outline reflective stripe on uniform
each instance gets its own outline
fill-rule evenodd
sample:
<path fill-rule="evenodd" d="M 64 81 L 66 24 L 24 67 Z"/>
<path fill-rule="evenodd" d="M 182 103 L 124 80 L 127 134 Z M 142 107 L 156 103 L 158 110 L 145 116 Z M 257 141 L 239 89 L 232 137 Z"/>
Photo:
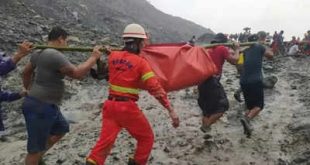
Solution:
<path fill-rule="evenodd" d="M 87 160 L 87 162 L 94 164 L 92 165 L 97 165 L 97 162 L 89 158 L 85 159 Z"/>
<path fill-rule="evenodd" d="M 139 94 L 139 90 L 140 91 L 138 88 L 131 88 L 119 86 L 111 84 L 108 85 L 110 85 L 110 89 L 114 91 L 124 93 L 135 94 Z"/>
<path fill-rule="evenodd" d="M 148 72 L 144 74 L 141 79 L 143 80 L 141 81 L 145 81 L 154 76 L 155 76 L 154 72 Z"/>

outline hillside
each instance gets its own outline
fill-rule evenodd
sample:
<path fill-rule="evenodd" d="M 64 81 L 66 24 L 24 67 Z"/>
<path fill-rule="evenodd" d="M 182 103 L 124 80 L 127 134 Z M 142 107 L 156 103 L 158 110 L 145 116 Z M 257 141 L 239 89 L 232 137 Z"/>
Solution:
<path fill-rule="evenodd" d="M 21 21 L 20 17 L 26 22 L 22 22 L 20 27 L 15 27 L 17 30 L 22 29 L 29 24 L 35 24 L 39 23 L 40 26 L 45 26 L 46 28 L 44 34 L 47 32 L 49 25 L 62 25 L 72 31 L 76 30 L 77 32 L 82 31 L 94 30 L 97 35 L 106 34 L 113 40 L 119 41 L 119 37 L 122 32 L 125 25 L 135 22 L 144 26 L 151 35 L 154 42 L 176 42 L 187 41 L 194 35 L 198 36 L 204 33 L 211 32 L 212 34 L 212 31 L 189 21 L 176 17 L 171 16 L 158 10 L 145 0 L 94 0 L 90 1 L 84 0 L 8 0 L 2 0 L 0 3 L 1 8 L 4 16 L 9 15 L 12 19 L 9 21 Z M 27 32 L 33 32 L 31 33 L 25 33 L 25 35 L 30 35 L 37 29 L 27 28 Z M 11 30 L 4 26 L 1 31 Z"/>

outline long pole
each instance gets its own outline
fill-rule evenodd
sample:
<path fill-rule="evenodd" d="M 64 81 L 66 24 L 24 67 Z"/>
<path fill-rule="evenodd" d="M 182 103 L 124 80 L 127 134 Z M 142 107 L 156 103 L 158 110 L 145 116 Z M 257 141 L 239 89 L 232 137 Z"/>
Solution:
<path fill-rule="evenodd" d="M 218 46 L 226 46 L 231 47 L 235 44 L 233 43 L 220 43 L 216 44 L 210 44 L 200 45 L 205 48 L 210 48 Z M 260 43 L 258 42 L 246 42 L 244 43 L 239 43 L 240 47 L 250 46 L 256 43 Z M 265 43 L 261 43 L 264 44 L 268 44 L 266 41 Z"/>
<path fill-rule="evenodd" d="M 61 51 L 65 51 L 80 52 L 92 52 L 93 50 L 93 48 L 89 47 L 58 47 L 43 45 L 34 45 L 34 49 L 45 49 L 50 48 L 55 49 Z M 109 51 L 105 48 L 101 48 L 100 51 L 104 52 L 108 52 Z M 112 51 L 121 50 L 118 48 L 111 48 Z"/>
<path fill-rule="evenodd" d="M 56 49 L 60 51 L 67 51 L 86 52 L 90 52 L 94 49 L 91 47 L 58 47 L 43 45 L 34 45 L 34 48 L 37 49 L 42 49 L 51 48 Z M 235 44 L 232 43 L 221 43 L 217 44 L 211 44 L 199 45 L 202 47 L 206 48 L 206 49 L 222 45 L 222 46 L 226 46 L 231 47 Z M 259 42 L 247 42 L 245 43 L 241 43 L 239 44 L 240 46 L 241 47 L 253 45 L 254 44 Z M 109 51 L 105 48 L 103 48 L 99 50 L 106 53 Z M 115 47 L 110 50 L 113 51 L 122 50 L 119 48 L 115 48 Z M 266 44 L 268 43 L 264 43 L 262 44 Z"/>

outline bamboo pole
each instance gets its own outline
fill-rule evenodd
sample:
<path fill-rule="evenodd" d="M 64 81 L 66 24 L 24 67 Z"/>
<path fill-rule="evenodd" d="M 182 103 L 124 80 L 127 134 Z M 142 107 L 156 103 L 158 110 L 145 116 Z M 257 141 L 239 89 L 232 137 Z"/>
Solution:
<path fill-rule="evenodd" d="M 218 46 L 224 46 L 233 47 L 234 43 L 217 43 L 215 44 L 210 44 L 200 45 L 203 47 L 207 49 L 208 48 L 210 48 Z M 256 43 L 261 43 L 259 42 L 246 42 L 244 43 L 239 43 L 240 47 L 250 46 Z M 260 44 L 264 44 L 266 45 L 269 43 L 265 42 Z"/>
<path fill-rule="evenodd" d="M 50 48 L 55 49 L 60 51 L 64 51 L 81 52 L 92 52 L 93 50 L 93 48 L 91 47 L 58 47 L 43 45 L 34 45 L 34 49 L 45 49 Z M 233 43 L 220 43 L 216 44 L 209 44 L 199 45 L 207 49 L 210 48 L 218 46 L 226 46 L 231 47 L 235 44 Z M 252 45 L 259 42 L 248 42 L 244 43 L 239 43 L 240 47 L 243 47 Z M 118 51 L 122 49 L 113 47 L 112 49 L 111 47 L 111 51 Z M 108 53 L 108 50 L 105 48 L 103 48 L 99 50 L 106 53 Z M 265 44 L 269 44 L 267 43 L 262 43 Z"/>
<path fill-rule="evenodd" d="M 45 49 L 50 48 L 55 49 L 61 51 L 65 51 L 80 52 L 92 52 L 93 50 L 93 48 L 91 47 L 58 47 L 43 45 L 34 45 L 34 49 Z M 109 51 L 105 48 L 101 48 L 100 51 L 103 52 L 107 53 Z M 111 48 L 111 51 L 115 51 L 120 50 L 122 49 L 116 48 Z"/>

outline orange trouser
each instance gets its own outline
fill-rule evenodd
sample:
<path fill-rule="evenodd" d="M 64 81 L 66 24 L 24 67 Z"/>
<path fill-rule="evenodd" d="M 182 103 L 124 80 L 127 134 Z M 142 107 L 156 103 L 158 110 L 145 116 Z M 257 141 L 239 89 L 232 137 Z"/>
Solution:
<path fill-rule="evenodd" d="M 89 158 L 97 162 L 98 165 L 103 165 L 112 148 L 118 134 L 121 129 L 124 128 L 137 140 L 137 148 L 135 153 L 134 160 L 140 165 L 145 165 L 151 152 L 154 140 L 154 135 L 151 127 L 148 121 L 135 102 L 131 101 L 113 101 L 107 100 L 104 104 L 102 111 L 102 128 L 100 137 L 96 144 L 93 148 L 88 158 Z"/>

